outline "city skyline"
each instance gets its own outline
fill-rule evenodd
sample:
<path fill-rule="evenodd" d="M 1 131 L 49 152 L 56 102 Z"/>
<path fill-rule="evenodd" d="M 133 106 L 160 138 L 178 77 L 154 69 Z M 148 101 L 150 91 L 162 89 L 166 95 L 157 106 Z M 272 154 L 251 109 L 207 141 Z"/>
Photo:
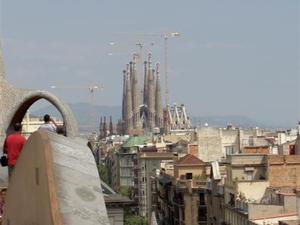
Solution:
<path fill-rule="evenodd" d="M 169 41 L 170 87 L 171 102 L 184 103 L 190 115 L 242 115 L 261 121 L 295 126 L 299 117 L 299 77 L 298 16 L 299 6 L 297 1 L 283 2 L 278 1 L 266 2 L 257 1 L 247 2 L 229 1 L 225 3 L 199 1 L 192 1 L 188 4 L 179 1 L 153 2 L 153 4 L 140 4 L 136 0 L 130 4 L 119 1 L 104 2 L 92 1 L 79 1 L 75 3 L 71 1 L 53 2 L 29 0 L 24 3 L 1 0 L 1 39 L 7 78 L 13 85 L 39 89 L 46 89 L 59 96 L 67 102 L 89 102 L 89 93 L 84 91 L 51 90 L 50 85 L 65 86 L 85 86 L 96 83 L 104 84 L 104 91 L 95 94 L 95 105 L 121 105 L 122 93 L 122 66 L 131 58 L 130 54 L 138 51 L 137 43 L 142 40 L 145 46 L 144 53 L 151 51 L 155 59 L 163 64 L 163 40 L 159 34 L 173 31 L 180 32 L 181 37 Z M 151 12 L 148 17 L 145 12 Z"/>

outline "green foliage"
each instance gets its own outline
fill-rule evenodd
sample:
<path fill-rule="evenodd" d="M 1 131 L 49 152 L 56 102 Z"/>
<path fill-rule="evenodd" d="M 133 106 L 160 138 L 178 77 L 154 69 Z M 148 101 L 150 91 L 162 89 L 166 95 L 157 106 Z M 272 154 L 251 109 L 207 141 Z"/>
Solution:
<path fill-rule="evenodd" d="M 119 193 L 129 198 L 133 197 L 132 196 L 132 187 L 124 186 L 120 186 L 119 191 Z"/>
<path fill-rule="evenodd" d="M 135 215 L 135 214 L 130 207 L 125 207 L 124 210 L 124 225 L 148 225 L 147 219 L 143 217 Z M 120 186 L 118 192 L 124 196 L 127 196 L 128 198 L 132 198 L 133 187 L 124 186 Z"/>
<path fill-rule="evenodd" d="M 201 179 L 201 175 L 193 175 L 193 179 L 196 180 L 200 180 Z"/>
<path fill-rule="evenodd" d="M 107 184 L 109 183 L 109 179 L 107 167 L 106 166 L 102 164 L 103 165 L 98 165 L 98 169 L 99 175 L 102 181 L 103 181 Z"/>
<path fill-rule="evenodd" d="M 125 218 L 124 225 L 148 225 L 148 224 L 147 220 L 143 217 L 134 215 L 129 215 L 125 216 Z"/>

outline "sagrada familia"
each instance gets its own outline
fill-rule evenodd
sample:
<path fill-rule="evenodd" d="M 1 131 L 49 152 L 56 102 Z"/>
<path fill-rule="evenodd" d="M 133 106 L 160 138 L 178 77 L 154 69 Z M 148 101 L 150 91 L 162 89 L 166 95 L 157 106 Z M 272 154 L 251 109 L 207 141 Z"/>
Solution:
<path fill-rule="evenodd" d="M 127 66 L 125 70 L 123 70 L 123 87 L 122 110 L 122 125 L 124 133 L 129 134 L 133 131 L 138 131 L 143 130 L 152 131 L 154 127 L 160 128 L 164 128 L 164 116 L 161 93 L 160 74 L 159 64 L 157 62 L 155 70 L 152 65 L 152 64 L 151 54 L 148 54 L 148 60 L 144 62 L 144 77 L 143 88 L 139 80 L 139 76 L 137 68 L 138 55 L 133 55 L 133 60 Z"/>

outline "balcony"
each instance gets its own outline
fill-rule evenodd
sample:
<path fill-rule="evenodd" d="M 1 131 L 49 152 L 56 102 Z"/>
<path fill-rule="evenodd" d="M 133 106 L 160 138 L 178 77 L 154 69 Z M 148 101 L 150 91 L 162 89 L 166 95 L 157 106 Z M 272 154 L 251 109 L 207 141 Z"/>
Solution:
<path fill-rule="evenodd" d="M 206 189 L 207 185 L 206 183 L 207 183 L 206 181 L 197 179 L 181 179 L 177 181 L 177 184 L 179 188 L 187 188 L 192 190 L 193 189 L 197 189 L 201 188 Z"/>

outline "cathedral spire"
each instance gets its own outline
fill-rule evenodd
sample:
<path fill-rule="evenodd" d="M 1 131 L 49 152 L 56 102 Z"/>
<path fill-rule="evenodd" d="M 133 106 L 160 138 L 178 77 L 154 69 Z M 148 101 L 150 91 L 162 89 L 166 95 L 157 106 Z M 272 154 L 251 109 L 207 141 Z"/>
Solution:
<path fill-rule="evenodd" d="M 131 72 L 132 79 L 131 77 L 132 83 L 131 82 L 132 88 L 132 101 L 133 119 L 133 127 L 136 128 L 140 128 L 140 109 L 139 109 L 141 102 L 141 95 L 139 87 L 137 71 L 136 65 L 137 63 L 137 57 L 138 57 L 135 53 L 134 55 L 132 65 L 132 74 Z"/>
<path fill-rule="evenodd" d="M 109 132 L 110 136 L 113 135 L 113 127 L 112 116 L 110 116 L 109 128 Z"/>
<path fill-rule="evenodd" d="M 122 120 L 125 121 L 125 115 L 126 99 L 126 80 L 127 82 L 126 75 L 126 70 L 123 70 L 123 89 L 122 104 Z"/>
<path fill-rule="evenodd" d="M 126 83 L 126 100 L 125 117 L 126 129 L 126 133 L 130 133 L 129 132 L 132 127 L 132 101 L 131 90 L 131 86 L 130 79 L 131 81 L 129 70 L 128 71 L 127 69 L 126 78 L 127 76 Z M 127 68 L 129 69 L 129 67 Z"/>
<path fill-rule="evenodd" d="M 155 87 L 154 76 L 155 70 L 150 67 L 150 69 L 148 68 L 149 73 L 148 74 L 148 110 L 149 128 L 151 129 L 154 127 L 155 123 Z M 149 63 L 149 66 L 151 66 L 151 63 Z"/>
<path fill-rule="evenodd" d="M 104 116 L 103 127 L 103 132 L 104 138 L 107 137 L 107 127 L 106 120 L 106 116 Z"/>
<path fill-rule="evenodd" d="M 143 101 L 144 105 L 147 105 L 147 101 L 148 89 L 147 90 L 148 86 L 148 82 L 147 69 L 147 61 L 144 61 L 144 82 L 143 97 Z"/>

